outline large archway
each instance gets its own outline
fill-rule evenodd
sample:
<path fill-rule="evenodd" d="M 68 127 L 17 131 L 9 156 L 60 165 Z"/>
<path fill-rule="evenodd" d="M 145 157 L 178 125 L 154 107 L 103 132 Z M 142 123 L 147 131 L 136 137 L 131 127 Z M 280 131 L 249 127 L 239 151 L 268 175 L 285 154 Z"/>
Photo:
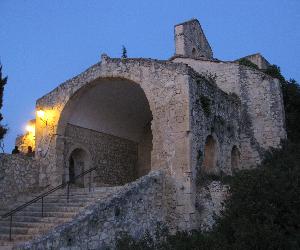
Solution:
<path fill-rule="evenodd" d="M 143 175 L 148 173 L 151 169 L 152 133 L 151 129 L 152 113 L 147 98 L 142 88 L 137 84 L 131 81 L 123 79 L 99 79 L 91 83 L 80 89 L 74 94 L 66 105 L 61 115 L 58 127 L 58 132 L 64 138 L 64 142 L 60 144 L 63 148 L 65 166 L 70 164 L 70 159 L 66 156 L 70 150 L 75 145 L 81 145 L 89 151 L 91 155 L 91 162 L 90 167 L 98 166 L 98 170 L 93 181 L 100 185 L 119 185 L 133 180 Z"/>

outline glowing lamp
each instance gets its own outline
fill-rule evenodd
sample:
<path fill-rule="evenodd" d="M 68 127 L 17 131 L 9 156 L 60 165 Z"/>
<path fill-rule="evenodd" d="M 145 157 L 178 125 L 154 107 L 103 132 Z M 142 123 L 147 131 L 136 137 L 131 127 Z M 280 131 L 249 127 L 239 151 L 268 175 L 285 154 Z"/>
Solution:
<path fill-rule="evenodd" d="M 26 127 L 26 131 L 30 133 L 35 134 L 35 126 L 31 125 L 27 125 Z"/>
<path fill-rule="evenodd" d="M 41 110 L 39 110 L 35 113 L 37 113 L 37 117 L 40 118 L 40 119 L 47 127 L 47 121 L 45 117 L 45 111 Z"/>
<path fill-rule="evenodd" d="M 37 112 L 37 116 L 40 118 L 44 118 L 45 116 L 45 112 L 42 110 L 38 110 Z"/>

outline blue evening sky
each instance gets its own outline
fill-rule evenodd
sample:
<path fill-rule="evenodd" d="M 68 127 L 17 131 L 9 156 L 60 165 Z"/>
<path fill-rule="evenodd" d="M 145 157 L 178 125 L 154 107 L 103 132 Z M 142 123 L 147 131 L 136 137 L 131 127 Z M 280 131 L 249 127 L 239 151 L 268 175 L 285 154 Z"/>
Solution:
<path fill-rule="evenodd" d="M 5 89 L 3 113 L 5 118 L 4 123 L 8 125 L 9 131 L 4 141 L 6 151 L 10 152 L 13 147 L 16 135 L 23 133 L 27 120 L 34 118 L 35 100 L 50 91 L 64 81 L 78 74 L 93 64 L 99 61 L 101 53 L 106 53 L 112 57 L 120 57 L 122 44 L 126 46 L 129 57 L 140 57 L 164 59 L 170 58 L 174 54 L 173 33 L 173 25 L 192 18 L 197 18 L 200 22 L 213 49 L 215 57 L 222 60 L 233 60 L 252 53 L 260 52 L 272 63 L 280 66 L 285 77 L 300 80 L 300 67 L 299 63 L 300 51 L 300 0 L 195 0 L 191 1 L 185 0 L 109 0 L 0 0 L 0 59 L 3 65 L 4 74 L 8 76 L 8 84 Z"/>

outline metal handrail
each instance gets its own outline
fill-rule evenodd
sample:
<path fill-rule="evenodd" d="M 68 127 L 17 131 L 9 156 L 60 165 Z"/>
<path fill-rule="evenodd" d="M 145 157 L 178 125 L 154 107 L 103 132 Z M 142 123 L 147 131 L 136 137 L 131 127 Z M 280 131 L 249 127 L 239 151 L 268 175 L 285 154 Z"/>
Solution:
<path fill-rule="evenodd" d="M 10 216 L 10 241 L 12 240 L 11 236 L 12 234 L 11 230 L 12 226 L 12 218 L 14 214 L 22 210 L 28 206 L 40 200 L 42 200 L 42 216 L 43 218 L 44 208 L 44 197 L 45 197 L 54 192 L 58 190 L 67 186 L 67 202 L 69 202 L 69 191 L 70 193 L 69 187 L 73 182 L 75 180 L 89 173 L 92 174 L 90 173 L 98 168 L 96 167 L 92 167 L 94 168 L 91 168 L 74 177 L 73 179 L 59 185 L 47 191 L 33 199 L 27 202 L 8 212 L 1 216 L 2 219 L 6 218 Z M 89 187 L 89 191 L 91 191 L 91 179 L 90 177 Z"/>

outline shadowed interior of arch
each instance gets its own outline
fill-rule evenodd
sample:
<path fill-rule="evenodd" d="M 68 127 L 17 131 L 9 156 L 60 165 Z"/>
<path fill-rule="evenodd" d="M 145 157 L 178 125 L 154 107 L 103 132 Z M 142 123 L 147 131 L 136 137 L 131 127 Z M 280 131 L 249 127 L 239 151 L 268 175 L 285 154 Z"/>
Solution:
<path fill-rule="evenodd" d="M 61 116 L 64 123 L 64 127 L 63 134 L 66 139 L 64 145 L 63 154 L 68 155 L 69 150 L 75 145 L 83 145 L 89 152 L 92 158 L 91 167 L 98 166 L 98 171 L 93 181 L 98 185 L 120 185 L 132 181 L 137 178 L 148 173 L 151 169 L 152 134 L 151 127 L 152 115 L 148 101 L 144 92 L 140 85 L 130 81 L 122 79 L 100 79 L 90 84 L 77 92 L 70 100 Z M 72 163 L 75 159 L 65 159 L 65 162 Z"/>
<path fill-rule="evenodd" d="M 80 187 L 84 187 L 87 186 L 87 182 L 85 177 L 83 176 L 79 178 L 75 179 L 75 177 L 81 174 L 81 173 L 89 168 L 89 160 L 86 152 L 82 149 L 76 148 L 77 149 L 73 150 L 69 158 L 69 168 L 68 166 L 69 174 L 69 181 L 73 184 Z"/>
<path fill-rule="evenodd" d="M 204 172 L 209 173 L 215 173 L 216 169 L 216 142 L 212 135 L 209 135 L 206 139 L 204 151 L 204 158 L 202 168 Z"/>
<path fill-rule="evenodd" d="M 240 165 L 240 153 L 237 147 L 238 146 L 233 146 L 231 153 L 231 162 L 232 172 L 234 172 L 239 169 Z"/>

